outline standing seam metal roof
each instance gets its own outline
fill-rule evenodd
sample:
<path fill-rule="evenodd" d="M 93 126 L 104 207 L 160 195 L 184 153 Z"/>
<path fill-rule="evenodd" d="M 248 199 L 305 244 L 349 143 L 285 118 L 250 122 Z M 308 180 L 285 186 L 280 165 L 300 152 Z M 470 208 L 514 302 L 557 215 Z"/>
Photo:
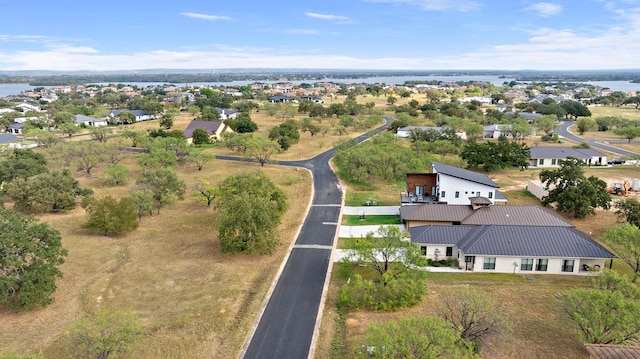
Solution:
<path fill-rule="evenodd" d="M 477 183 L 483 184 L 492 187 L 498 188 L 500 187 L 487 176 L 483 174 L 463 169 L 457 167 L 451 166 L 436 162 L 432 162 L 432 165 L 436 172 L 442 174 L 447 175 L 458 178 Z"/>
<path fill-rule="evenodd" d="M 478 226 L 428 226 L 414 227 L 410 229 L 412 241 L 419 243 L 432 244 L 450 244 L 455 245 L 467 255 L 482 255 L 528 257 L 596 258 L 612 258 L 616 256 L 589 237 L 573 228 L 558 226 L 550 226 L 546 227 L 536 226 L 489 225 L 482 225 Z"/>

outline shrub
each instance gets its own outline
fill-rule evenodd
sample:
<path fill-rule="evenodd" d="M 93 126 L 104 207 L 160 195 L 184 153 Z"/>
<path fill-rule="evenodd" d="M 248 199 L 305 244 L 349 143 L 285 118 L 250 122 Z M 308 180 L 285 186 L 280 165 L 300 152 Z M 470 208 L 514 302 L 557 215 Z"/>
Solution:
<path fill-rule="evenodd" d="M 423 281 L 411 279 L 399 279 L 390 282 L 385 285 L 377 284 L 369 280 L 363 280 L 361 276 L 356 275 L 350 283 L 343 285 L 339 292 L 338 305 L 341 309 L 354 310 L 365 309 L 375 311 L 394 311 L 400 308 L 413 306 L 421 301 L 423 296 L 427 290 L 427 286 Z"/>

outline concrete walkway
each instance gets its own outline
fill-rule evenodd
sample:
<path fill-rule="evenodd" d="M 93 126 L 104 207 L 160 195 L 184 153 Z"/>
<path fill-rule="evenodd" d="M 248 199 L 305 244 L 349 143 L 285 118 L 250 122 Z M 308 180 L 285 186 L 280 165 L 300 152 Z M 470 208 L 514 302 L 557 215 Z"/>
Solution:
<path fill-rule="evenodd" d="M 361 215 L 363 212 L 366 215 L 398 215 L 400 206 L 362 206 L 358 207 L 343 207 L 343 215 Z"/>
<path fill-rule="evenodd" d="M 381 225 L 365 225 L 361 226 L 340 226 L 339 233 L 339 237 L 351 237 L 355 238 L 366 237 L 367 233 L 372 232 L 376 233 L 380 226 Z M 404 230 L 404 225 L 399 224 L 397 225 L 390 225 L 397 227 L 402 230 Z"/>

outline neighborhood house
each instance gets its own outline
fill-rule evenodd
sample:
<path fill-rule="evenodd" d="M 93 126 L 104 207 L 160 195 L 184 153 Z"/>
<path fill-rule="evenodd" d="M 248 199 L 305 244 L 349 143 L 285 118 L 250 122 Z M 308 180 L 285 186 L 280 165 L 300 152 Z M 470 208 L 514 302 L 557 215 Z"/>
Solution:
<path fill-rule="evenodd" d="M 593 149 L 583 149 L 567 147 L 530 147 L 530 167 L 560 167 L 559 160 L 565 160 L 570 157 L 582 160 L 587 166 L 596 165 L 598 166 L 607 164 L 607 156 Z"/>
<path fill-rule="evenodd" d="M 432 162 L 432 173 L 411 173 L 407 175 L 405 192 L 401 196 L 401 204 L 408 204 L 435 203 L 456 205 L 463 204 L 469 205 L 476 198 L 482 198 L 492 204 L 500 203 L 502 204 L 506 203 L 506 199 L 497 189 L 500 187 L 495 183 L 486 175 L 436 162 Z"/>
<path fill-rule="evenodd" d="M 539 206 L 518 206 L 506 205 L 506 198 L 497 190 L 498 186 L 485 175 L 435 162 L 431 174 L 407 173 L 406 191 L 401 197 L 400 216 L 413 242 L 419 243 L 423 255 L 433 260 L 456 259 L 460 267 L 468 271 L 484 272 L 577 274 L 604 267 L 606 260 L 614 258 L 614 254 L 583 233 L 577 230 L 567 221 L 552 210 Z M 500 206 L 495 203 L 505 204 Z"/>

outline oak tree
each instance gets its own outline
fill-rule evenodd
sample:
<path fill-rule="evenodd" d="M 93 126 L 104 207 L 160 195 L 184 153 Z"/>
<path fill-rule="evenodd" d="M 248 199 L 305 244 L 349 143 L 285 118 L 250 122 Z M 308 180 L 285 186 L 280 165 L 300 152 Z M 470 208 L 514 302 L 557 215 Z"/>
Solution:
<path fill-rule="evenodd" d="M 264 174 L 257 172 L 245 172 L 228 177 L 220 183 L 217 203 L 218 237 L 221 243 L 222 251 L 226 253 L 242 252 L 264 254 L 271 253 L 278 243 L 276 231 L 281 219 L 288 207 L 285 193 L 279 188 Z"/>
<path fill-rule="evenodd" d="M 62 276 L 62 272 L 57 267 L 63 263 L 67 252 L 62 246 L 60 233 L 56 230 L 30 216 L 25 216 L 8 209 L 0 208 L 0 267 L 2 271 L 0 278 L 0 304 L 13 308 L 24 308 L 31 309 L 37 306 L 45 306 L 53 301 L 51 296 L 56 290 L 55 279 Z"/>

